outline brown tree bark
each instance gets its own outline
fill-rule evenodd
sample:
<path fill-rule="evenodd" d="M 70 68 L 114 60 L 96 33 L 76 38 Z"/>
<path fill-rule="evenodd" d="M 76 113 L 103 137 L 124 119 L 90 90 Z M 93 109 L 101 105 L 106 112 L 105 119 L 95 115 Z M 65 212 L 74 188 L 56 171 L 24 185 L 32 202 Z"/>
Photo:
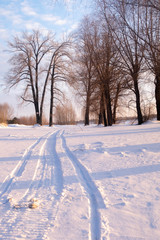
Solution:
<path fill-rule="evenodd" d="M 156 76 L 155 83 L 155 94 L 156 102 L 157 116 L 157 120 L 160 121 L 160 77 L 158 76 Z"/>
<path fill-rule="evenodd" d="M 49 126 L 51 127 L 53 124 L 53 107 L 54 93 L 54 79 L 55 71 L 55 67 L 53 64 L 51 79 L 50 94 L 50 104 L 49 119 Z"/>
<path fill-rule="evenodd" d="M 138 123 L 140 126 L 143 122 L 143 118 L 141 110 L 140 101 L 140 95 L 138 86 L 138 82 L 137 79 L 134 79 L 134 86 L 136 99 L 136 103 L 137 115 Z"/>
<path fill-rule="evenodd" d="M 117 85 L 116 93 L 114 98 L 113 109 L 113 117 L 112 117 L 114 125 L 116 122 L 116 116 L 118 104 L 118 102 L 120 91 L 120 81 Z"/>

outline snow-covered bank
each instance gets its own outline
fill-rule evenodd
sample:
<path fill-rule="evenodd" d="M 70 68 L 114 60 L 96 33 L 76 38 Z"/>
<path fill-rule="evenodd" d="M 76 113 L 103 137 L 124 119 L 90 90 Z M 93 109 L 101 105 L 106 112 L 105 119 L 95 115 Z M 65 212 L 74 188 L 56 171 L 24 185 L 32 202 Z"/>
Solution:
<path fill-rule="evenodd" d="M 159 183 L 160 171 L 160 125 L 156 122 L 151 122 L 140 126 L 119 125 L 107 128 L 94 126 L 85 127 L 81 126 L 36 127 L 16 126 L 0 128 L 0 239 L 25 239 L 76 240 L 136 240 L 144 239 L 151 240 L 160 240 L 160 187 Z M 29 207 L 32 201 L 37 204 L 35 210 Z"/>

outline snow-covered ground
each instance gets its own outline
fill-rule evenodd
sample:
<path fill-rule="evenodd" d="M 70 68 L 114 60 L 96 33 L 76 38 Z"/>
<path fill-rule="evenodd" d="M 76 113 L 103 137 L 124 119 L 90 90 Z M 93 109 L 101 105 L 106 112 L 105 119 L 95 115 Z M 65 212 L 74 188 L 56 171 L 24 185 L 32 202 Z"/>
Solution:
<path fill-rule="evenodd" d="M 46 239 L 55 240 L 127 240 L 160 240 L 160 124 L 155 121 L 141 126 L 120 125 L 104 128 L 105 127 L 91 126 L 87 127 L 79 126 L 34 127 L 18 126 L 0 127 L 0 240 L 8 240 L 33 239 L 40 240 Z M 35 210 L 31 207 L 35 204 Z"/>

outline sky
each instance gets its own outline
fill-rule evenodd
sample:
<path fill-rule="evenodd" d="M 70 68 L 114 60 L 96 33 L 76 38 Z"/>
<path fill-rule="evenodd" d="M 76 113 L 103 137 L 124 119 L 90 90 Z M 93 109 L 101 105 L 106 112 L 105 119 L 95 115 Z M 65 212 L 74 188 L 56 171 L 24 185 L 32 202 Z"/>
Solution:
<path fill-rule="evenodd" d="M 44 0 L 0 0 L 0 74 L 0 104 L 6 102 L 14 108 L 14 114 L 18 117 L 22 115 L 30 115 L 34 114 L 34 110 L 32 106 L 20 105 L 20 100 L 17 96 L 19 91 L 18 87 L 15 89 L 11 89 L 9 93 L 5 90 L 4 86 L 5 86 L 4 78 L 6 74 L 9 70 L 9 63 L 8 61 L 10 56 L 7 52 L 8 46 L 8 41 L 11 41 L 13 36 L 21 34 L 22 31 L 30 31 L 33 29 L 39 29 L 44 32 L 50 30 L 55 33 L 57 38 L 62 38 L 63 34 L 68 34 L 73 31 L 77 28 L 80 21 L 84 15 L 89 13 L 90 9 L 89 5 L 89 1 L 85 0 Z"/>

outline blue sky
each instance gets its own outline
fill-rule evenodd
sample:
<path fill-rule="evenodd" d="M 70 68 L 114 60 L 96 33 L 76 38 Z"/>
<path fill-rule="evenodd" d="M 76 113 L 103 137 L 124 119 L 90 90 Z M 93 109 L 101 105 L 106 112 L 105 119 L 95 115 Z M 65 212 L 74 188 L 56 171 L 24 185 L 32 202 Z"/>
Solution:
<path fill-rule="evenodd" d="M 20 33 L 25 30 L 29 31 L 33 29 L 39 29 L 44 32 L 50 30 L 51 30 L 56 34 L 57 38 L 61 38 L 63 34 L 69 33 L 77 28 L 79 22 L 83 15 L 87 14 L 89 11 L 89 5 L 87 0 L 57 0 L 59 1 L 51 0 L 0 0 L 0 73 L 0 104 L 6 102 L 7 102 L 14 107 L 16 115 L 22 115 L 27 113 L 27 107 L 18 107 L 19 100 L 17 99 L 16 94 L 17 89 L 5 94 L 2 86 L 4 82 L 4 76 L 9 69 L 8 61 L 9 55 L 3 50 L 7 50 L 7 42 L 11 40 L 13 36 Z"/>

